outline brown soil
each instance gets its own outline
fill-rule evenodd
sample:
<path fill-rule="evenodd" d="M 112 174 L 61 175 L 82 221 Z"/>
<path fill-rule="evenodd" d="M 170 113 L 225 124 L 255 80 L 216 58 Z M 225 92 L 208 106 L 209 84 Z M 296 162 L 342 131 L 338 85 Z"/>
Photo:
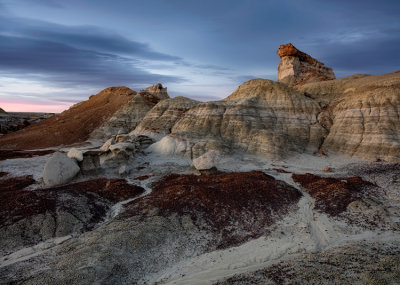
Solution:
<path fill-rule="evenodd" d="M 0 227 L 14 223 L 24 218 L 48 212 L 52 213 L 56 213 L 57 203 L 63 204 L 63 195 L 67 194 L 73 197 L 77 197 L 83 195 L 87 197 L 89 201 L 101 199 L 105 199 L 110 202 L 115 203 L 135 197 L 146 191 L 141 187 L 129 184 L 123 179 L 96 179 L 48 189 L 29 191 L 22 190 L 35 182 L 31 176 L 25 176 L 0 180 Z M 105 214 L 103 209 L 96 218 L 97 221 Z M 68 207 L 68 205 L 63 206 Z"/>
<path fill-rule="evenodd" d="M 118 217 L 123 218 L 139 215 L 158 209 L 160 216 L 168 216 L 175 213 L 181 216 L 188 215 L 203 229 L 210 231 L 218 237 L 224 237 L 220 240 L 216 241 L 218 248 L 224 248 L 244 242 L 252 238 L 256 238 L 268 232 L 268 226 L 272 225 L 277 219 L 287 213 L 290 206 L 296 203 L 302 195 L 298 190 L 259 171 L 238 173 L 218 173 L 205 176 L 171 174 L 154 183 L 152 193 L 127 205 L 127 210 Z"/>
<path fill-rule="evenodd" d="M 0 177 L 2 177 L 2 179 L 0 179 L 0 193 L 6 192 L 8 191 L 21 190 L 25 188 L 30 185 L 34 184 L 36 182 L 33 178 L 32 176 L 12 177 L 10 178 L 4 177 L 7 176 L 7 173 L 3 172 L 2 171 Z"/>
<path fill-rule="evenodd" d="M 361 192 L 368 186 L 373 186 L 372 183 L 364 181 L 360 177 L 342 178 L 329 178 L 321 177 L 308 173 L 304 174 L 292 174 L 292 179 L 303 187 L 307 189 L 311 197 L 315 198 L 315 209 L 326 213 L 332 216 L 337 216 L 346 210 L 347 206 L 352 202 L 361 198 Z"/>
<path fill-rule="evenodd" d="M 42 156 L 56 152 L 53 150 L 33 151 L 12 150 L 0 150 L 0 161 L 6 160 L 7 159 L 26 158 L 30 158 L 36 156 Z"/>
<path fill-rule="evenodd" d="M 84 141 L 88 138 L 90 133 L 108 119 L 122 106 L 132 99 L 136 92 L 126 87 L 112 87 L 104 90 L 96 95 L 92 96 L 88 100 L 75 105 L 69 109 L 60 114 L 36 124 L 27 127 L 19 131 L 8 134 L 0 138 L 0 149 L 37 149 L 71 144 Z"/>
<path fill-rule="evenodd" d="M 139 176 L 134 178 L 133 180 L 137 180 L 141 181 L 146 180 L 156 175 L 152 174 L 146 174 L 148 175 Z"/>
<path fill-rule="evenodd" d="M 292 172 L 289 172 L 283 169 L 276 168 L 272 169 L 279 173 L 287 173 L 285 174 L 290 173 Z"/>

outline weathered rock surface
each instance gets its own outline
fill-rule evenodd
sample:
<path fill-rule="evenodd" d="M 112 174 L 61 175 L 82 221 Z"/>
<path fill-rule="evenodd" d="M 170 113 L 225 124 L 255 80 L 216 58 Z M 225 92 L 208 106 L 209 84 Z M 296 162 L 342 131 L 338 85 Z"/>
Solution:
<path fill-rule="evenodd" d="M 101 164 L 111 168 L 120 167 L 120 172 L 125 173 L 129 173 L 129 168 L 127 165 L 129 161 L 133 159 L 135 154 L 145 149 L 155 142 L 152 139 L 146 136 L 138 135 L 121 134 L 112 137 L 108 140 L 105 143 L 101 148 L 100 162 Z"/>
<path fill-rule="evenodd" d="M 141 91 L 130 101 L 116 112 L 114 114 L 109 120 L 105 121 L 101 127 L 97 129 L 91 134 L 91 138 L 99 139 L 108 138 L 113 135 L 130 133 L 129 132 L 134 130 L 138 124 L 142 122 L 142 121 L 146 114 L 159 102 L 170 98 L 167 92 L 167 88 L 165 88 L 159 83 L 149 87 Z"/>
<path fill-rule="evenodd" d="M 0 255 L 6 254 L 25 246 L 29 246 L 51 238 L 63 237 L 70 234 L 84 232 L 92 229 L 103 220 L 113 204 L 137 196 L 144 192 L 143 188 L 129 184 L 123 179 L 98 179 L 42 190 L 27 191 L 22 189 L 36 181 L 28 177 L 19 177 L 0 180 L 0 236 Z"/>
<path fill-rule="evenodd" d="M 298 88 L 301 92 L 305 92 L 322 106 L 322 111 L 318 116 L 318 122 L 328 130 L 328 134 L 321 148 L 322 151 L 357 157 L 368 160 L 400 161 L 400 71 L 394 73 L 376 76 L 364 75 L 356 75 L 331 81 L 306 84 Z"/>
<path fill-rule="evenodd" d="M 141 122 L 131 134 L 143 134 L 151 137 L 155 139 L 160 139 L 164 136 L 170 133 L 173 127 L 178 120 L 182 118 L 187 111 L 200 103 L 200 102 L 188 98 L 182 97 L 174 97 L 176 98 L 167 99 L 160 102 L 148 112 Z"/>
<path fill-rule="evenodd" d="M 218 285 L 267 284 L 353 284 L 361 285 L 364 284 L 397 284 L 400 279 L 400 255 L 399 244 L 394 245 L 390 245 L 378 243 L 369 243 L 365 242 L 362 244 L 350 244 L 345 246 L 330 248 L 319 253 L 307 253 L 286 261 L 282 261 L 276 264 L 266 268 L 252 272 L 242 274 L 238 274 L 223 281 L 214 283 Z"/>
<path fill-rule="evenodd" d="M 307 54 L 300 51 L 296 48 L 290 43 L 285 45 L 281 45 L 276 53 L 280 56 L 281 60 L 278 66 L 278 81 L 285 83 L 291 86 L 301 85 L 307 82 L 331 80 L 336 78 L 332 69 L 324 66 L 324 64 L 313 58 Z"/>
<path fill-rule="evenodd" d="M 167 87 L 162 87 L 164 86 L 160 83 L 159 83 L 152 86 L 148 87 L 143 91 L 141 92 L 145 97 L 149 95 L 156 97 L 159 100 L 157 101 L 168 99 L 170 98 L 167 92 Z"/>
<path fill-rule="evenodd" d="M 205 170 L 209 170 L 216 167 L 221 158 L 220 154 L 219 153 L 214 151 L 210 151 L 193 160 L 193 165 L 196 169 L 200 171 Z"/>
<path fill-rule="evenodd" d="M 76 104 L 67 110 L 59 114 L 41 122 L 25 128 L 19 131 L 8 134 L 0 138 L 0 149 L 22 149 L 24 150 L 44 148 L 70 144 L 78 142 L 82 142 L 86 141 L 91 133 L 123 106 L 132 99 L 136 92 L 126 87 L 110 87 L 91 97 L 86 101 Z"/>
<path fill-rule="evenodd" d="M 44 168 L 43 173 L 43 181 L 46 187 L 52 187 L 58 185 L 64 184 L 70 181 L 79 173 L 80 169 L 76 161 L 63 154 L 59 152 L 55 152 L 51 158 L 47 162 Z"/>
<path fill-rule="evenodd" d="M 326 131 L 317 123 L 317 116 L 320 111 L 318 103 L 283 84 L 263 79 L 254 79 L 243 84 L 230 96 L 223 101 L 201 103 L 190 109 L 175 124 L 170 135 L 156 144 L 152 148 L 171 150 L 175 154 L 179 153 L 191 158 L 195 158 L 208 151 L 214 150 L 223 154 L 238 150 L 250 153 L 257 154 L 272 158 L 280 158 L 295 152 L 303 152 L 307 150 L 317 150 Z"/>
<path fill-rule="evenodd" d="M 107 224 L 107 227 L 100 227 L 93 231 L 83 233 L 79 238 L 72 238 L 56 248 L 53 255 L 42 256 L 36 261 L 34 256 L 28 264 L 23 265 L 24 270 L 14 264 L 0 269 L 0 274 L 6 282 L 24 280 L 29 284 L 63 283 L 64 282 L 89 284 L 98 283 L 141 284 L 152 284 L 151 278 L 164 270 L 188 258 L 213 250 L 239 244 L 268 232 L 269 227 L 292 210 L 296 209 L 296 203 L 302 195 L 296 189 L 261 172 L 254 171 L 245 173 L 223 173 L 199 177 L 195 175 L 169 175 L 153 185 L 153 192 L 126 205 L 126 210 Z M 38 262 L 47 265 L 31 270 L 31 265 Z"/>
<path fill-rule="evenodd" d="M 67 156 L 70 158 L 74 159 L 78 162 L 84 161 L 83 160 L 83 153 L 82 151 L 75 148 L 72 148 L 68 151 Z"/>
<path fill-rule="evenodd" d="M 145 116 L 149 110 L 151 110 L 154 105 L 154 103 L 146 100 L 141 94 L 137 94 L 133 99 L 123 106 L 108 120 L 104 122 L 102 126 L 94 131 L 90 136 L 95 139 L 108 138 L 113 135 L 120 133 L 127 133 L 134 129 L 142 120 Z"/>

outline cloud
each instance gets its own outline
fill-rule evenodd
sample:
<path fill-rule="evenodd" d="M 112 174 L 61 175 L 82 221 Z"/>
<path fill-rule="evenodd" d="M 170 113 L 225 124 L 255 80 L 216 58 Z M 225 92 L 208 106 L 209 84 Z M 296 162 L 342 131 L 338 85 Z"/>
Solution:
<path fill-rule="evenodd" d="M 157 81 L 171 81 L 175 82 L 181 80 L 175 77 L 151 74 L 135 66 L 135 60 L 114 54 L 102 53 L 97 51 L 78 49 L 62 43 L 43 40 L 0 35 L 0 72 L 4 75 L 28 78 L 32 79 L 49 81 L 53 84 L 65 86 L 73 84 L 78 86 L 115 85 L 138 83 L 151 83 Z"/>
<path fill-rule="evenodd" d="M 0 0 L 0 7 L 3 3 L 3 5 L 11 4 L 15 4 L 32 5 L 32 4 L 39 5 L 46 7 L 53 8 L 63 8 L 64 6 L 60 3 L 55 0 Z"/>
<path fill-rule="evenodd" d="M 72 97 L 75 102 L 86 97 L 86 92 L 75 96 L 71 88 L 76 88 L 81 90 L 100 89 L 111 86 L 131 85 L 149 85 L 157 82 L 170 83 L 182 82 L 183 78 L 179 76 L 156 74 L 145 70 L 139 62 L 144 61 L 150 62 L 154 61 L 172 63 L 183 61 L 180 57 L 165 54 L 154 51 L 146 44 L 130 40 L 115 33 L 91 26 L 71 27 L 40 21 L 7 16 L 0 16 L 0 79 L 3 78 L 2 84 L 7 85 L 7 78 L 17 78 L 34 82 L 41 82 L 47 86 L 53 86 L 53 88 L 65 88 L 69 89 L 67 93 L 62 94 L 55 92 L 56 96 L 51 96 L 49 92 L 42 96 L 34 92 L 28 101 L 41 100 L 47 95 L 53 102 L 57 96 Z M 17 98 L 16 93 L 8 92 L 8 98 Z M 68 102 L 68 98 L 64 98 L 62 102 Z M 29 89 L 22 94 L 29 94 Z M 3 98 L 5 93 L 3 88 Z"/>

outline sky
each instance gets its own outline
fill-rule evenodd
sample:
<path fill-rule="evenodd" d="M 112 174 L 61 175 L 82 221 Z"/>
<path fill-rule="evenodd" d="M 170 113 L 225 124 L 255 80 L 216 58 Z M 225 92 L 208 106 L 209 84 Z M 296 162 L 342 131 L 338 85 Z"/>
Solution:
<path fill-rule="evenodd" d="M 166 86 L 171 97 L 184 96 L 204 101 L 225 98 L 242 83 L 252 78 L 264 78 L 276 81 L 279 58 L 276 53 L 279 45 L 291 42 L 298 48 L 333 68 L 337 78 L 357 73 L 378 74 L 393 72 L 400 69 L 400 0 L 236 0 L 124 0 L 0 0 L 0 107 L 7 111 L 46 112 L 61 112 L 76 102 L 87 100 L 89 96 L 111 86 L 128 86 L 136 91 L 159 82 Z"/>

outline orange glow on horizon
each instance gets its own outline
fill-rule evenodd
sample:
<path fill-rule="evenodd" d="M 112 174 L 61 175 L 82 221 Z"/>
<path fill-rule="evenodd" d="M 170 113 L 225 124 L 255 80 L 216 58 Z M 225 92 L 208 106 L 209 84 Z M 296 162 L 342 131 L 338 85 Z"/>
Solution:
<path fill-rule="evenodd" d="M 36 103 L 20 102 L 0 102 L 0 108 L 7 112 L 29 112 L 50 113 L 60 113 L 65 110 L 69 108 L 72 104 L 57 105 L 45 104 Z"/>

